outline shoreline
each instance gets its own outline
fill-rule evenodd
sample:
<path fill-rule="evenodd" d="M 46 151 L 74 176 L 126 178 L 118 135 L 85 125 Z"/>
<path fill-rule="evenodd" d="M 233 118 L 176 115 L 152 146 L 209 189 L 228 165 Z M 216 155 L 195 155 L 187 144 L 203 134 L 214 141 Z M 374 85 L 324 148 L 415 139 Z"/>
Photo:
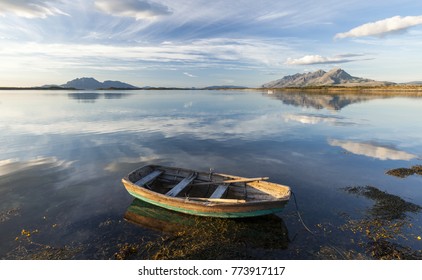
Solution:
<path fill-rule="evenodd" d="M 40 87 L 0 87 L 0 91 L 7 90 L 14 90 L 18 91 L 31 90 L 54 90 L 87 91 L 98 90 L 113 91 L 126 90 L 130 91 L 139 90 L 211 90 L 227 90 L 250 91 L 267 91 L 269 95 L 284 92 L 292 92 L 297 93 L 301 92 L 305 93 L 324 94 L 359 94 L 382 95 L 407 96 L 422 97 L 422 85 L 391 85 L 389 86 L 349 86 L 351 87 L 343 86 L 319 86 L 297 87 L 267 88 L 260 87 L 260 88 L 247 87 L 241 88 L 224 87 L 218 88 L 188 88 L 166 87 L 156 87 L 129 89 L 124 88 L 90 89 L 92 90 L 84 89 L 53 87 L 46 88 Z"/>

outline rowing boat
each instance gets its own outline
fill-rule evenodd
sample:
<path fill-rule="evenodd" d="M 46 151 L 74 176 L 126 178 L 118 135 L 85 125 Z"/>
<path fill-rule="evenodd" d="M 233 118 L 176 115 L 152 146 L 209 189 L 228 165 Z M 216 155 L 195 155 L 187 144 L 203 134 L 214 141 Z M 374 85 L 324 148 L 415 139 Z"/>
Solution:
<path fill-rule="evenodd" d="M 188 169 L 155 165 L 146 165 L 131 172 L 121 180 L 127 191 L 134 197 L 144 201 L 170 210 L 193 215 L 226 218 L 236 218 L 266 215 L 281 212 L 289 200 L 291 192 L 288 186 L 267 182 L 268 177 L 248 178 L 212 172 L 202 172 Z"/>

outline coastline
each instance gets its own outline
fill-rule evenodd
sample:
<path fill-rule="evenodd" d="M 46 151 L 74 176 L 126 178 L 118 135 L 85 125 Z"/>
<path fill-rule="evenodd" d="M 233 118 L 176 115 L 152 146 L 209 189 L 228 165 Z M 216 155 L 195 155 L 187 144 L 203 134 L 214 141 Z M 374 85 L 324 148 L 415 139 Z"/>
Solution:
<path fill-rule="evenodd" d="M 250 87 L 241 87 L 235 88 L 231 87 L 207 88 L 189 88 L 167 87 L 129 88 L 106 88 L 94 89 L 97 90 L 117 91 L 120 90 L 198 90 L 228 90 L 251 91 L 267 91 L 269 95 L 279 92 L 292 92 L 297 93 L 299 92 L 321 94 L 368 94 L 372 95 L 405 96 L 422 97 L 422 85 L 389 85 L 387 86 L 316 86 L 294 87 L 267 88 L 263 87 L 256 88 Z M 31 90 L 68 90 L 91 91 L 89 90 L 83 89 L 56 87 L 0 87 L 0 91 L 5 90 L 14 90 L 18 91 Z"/>

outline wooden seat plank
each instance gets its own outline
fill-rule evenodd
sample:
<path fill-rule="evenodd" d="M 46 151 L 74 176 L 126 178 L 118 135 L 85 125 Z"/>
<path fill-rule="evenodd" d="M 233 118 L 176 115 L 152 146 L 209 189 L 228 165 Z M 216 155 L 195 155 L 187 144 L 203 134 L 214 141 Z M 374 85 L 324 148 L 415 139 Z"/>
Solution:
<path fill-rule="evenodd" d="M 152 181 L 162 174 L 165 171 L 158 170 L 156 170 L 143 177 L 135 183 L 136 185 L 141 186 L 142 186 Z"/>
<path fill-rule="evenodd" d="M 226 193 L 228 189 L 228 185 L 219 185 L 211 195 L 210 197 L 211 199 L 215 199 L 222 198 L 225 193 Z"/>
<path fill-rule="evenodd" d="M 196 177 L 197 175 L 194 173 L 193 172 L 190 176 L 185 178 L 176 185 L 169 191 L 165 194 L 169 196 L 175 197 L 179 194 L 190 184 L 191 184 Z"/>

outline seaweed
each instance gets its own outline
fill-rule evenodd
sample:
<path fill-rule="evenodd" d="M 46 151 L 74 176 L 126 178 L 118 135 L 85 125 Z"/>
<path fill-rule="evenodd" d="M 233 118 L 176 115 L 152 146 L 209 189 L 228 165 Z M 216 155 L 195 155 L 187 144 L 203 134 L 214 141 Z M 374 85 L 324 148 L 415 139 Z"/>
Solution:
<path fill-rule="evenodd" d="M 14 208 L 1 212 L 0 213 L 0 223 L 5 222 L 9 220 L 13 217 L 19 216 L 20 214 L 20 208 Z"/>
<path fill-rule="evenodd" d="M 409 168 L 401 168 L 391 169 L 387 171 L 386 172 L 387 175 L 389 175 L 401 178 L 405 178 L 412 175 L 416 174 L 418 175 L 422 175 L 422 166 L 420 165 L 416 165 Z"/>
<path fill-rule="evenodd" d="M 364 187 L 349 187 L 345 188 L 346 191 L 353 194 L 361 195 L 376 202 L 373 207 L 368 210 L 373 219 L 384 219 L 386 220 L 403 219 L 406 217 L 406 212 L 417 213 L 422 210 L 422 207 L 420 206 L 404 200 L 398 196 L 387 193 L 382 191 L 375 187 L 371 186 Z"/>
<path fill-rule="evenodd" d="M 372 258 L 377 259 L 422 259 L 422 250 L 414 250 L 409 247 L 399 244 L 400 238 L 405 240 L 409 237 L 404 233 L 404 229 L 414 227 L 408 213 L 418 213 L 422 210 L 421 206 L 406 201 L 399 197 L 380 190 L 372 186 L 359 187 L 350 187 L 344 188 L 347 192 L 368 198 L 375 202 L 371 208 L 367 210 L 367 214 L 361 219 L 350 219 L 347 223 L 340 227 L 341 230 L 349 230 L 356 235 L 363 234 L 362 238 L 358 244 L 365 248 L 366 254 Z"/>

